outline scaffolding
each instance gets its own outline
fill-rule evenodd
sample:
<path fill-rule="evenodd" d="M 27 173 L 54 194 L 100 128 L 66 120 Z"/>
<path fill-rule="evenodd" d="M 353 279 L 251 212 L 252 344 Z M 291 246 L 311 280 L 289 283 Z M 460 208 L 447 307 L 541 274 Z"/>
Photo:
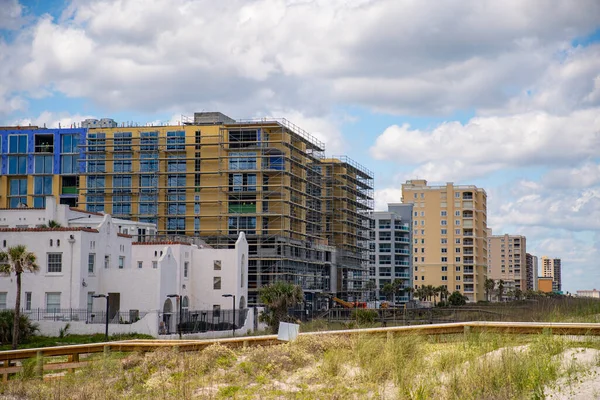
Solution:
<path fill-rule="evenodd" d="M 285 119 L 246 120 L 199 124 L 188 118 L 182 126 L 128 127 L 89 130 L 82 152 L 86 167 L 79 193 L 80 204 L 94 212 L 96 204 L 108 205 L 113 216 L 157 223 L 158 235 L 177 235 L 200 236 L 215 248 L 230 248 L 234 246 L 240 232 L 244 231 L 249 244 L 249 304 L 257 304 L 258 289 L 276 280 L 285 280 L 302 286 L 309 301 L 317 302 L 318 293 L 329 292 L 335 276 L 331 276 L 333 261 L 342 266 L 350 281 L 337 286 L 345 288 L 342 297 L 357 296 L 364 290 L 362 271 L 366 269 L 369 225 L 364 216 L 373 209 L 373 174 L 347 157 L 338 158 L 339 166 L 331 177 L 325 177 L 324 171 L 331 163 L 324 159 L 324 144 L 311 135 Z M 342 224 L 344 228 L 326 229 L 326 218 Z M 339 198 L 332 198 L 334 193 L 340 194 Z"/>
<path fill-rule="evenodd" d="M 331 244 L 336 245 L 337 283 L 339 297 L 352 301 L 365 300 L 364 296 L 367 290 L 369 255 L 369 243 L 372 226 L 371 222 L 374 203 L 374 176 L 372 172 L 355 161 L 345 156 L 335 156 L 321 161 L 324 169 L 324 177 L 323 181 L 325 210 L 325 235 Z"/>

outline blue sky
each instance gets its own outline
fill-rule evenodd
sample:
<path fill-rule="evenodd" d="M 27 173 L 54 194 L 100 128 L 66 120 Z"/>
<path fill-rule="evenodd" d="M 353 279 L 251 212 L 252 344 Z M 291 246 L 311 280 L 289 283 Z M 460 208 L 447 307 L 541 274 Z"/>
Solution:
<path fill-rule="evenodd" d="M 550 9 L 543 0 L 486 0 L 453 2 L 451 7 L 439 7 L 436 1 L 380 0 L 231 0 L 217 3 L 209 0 L 0 0 L 0 124 L 70 125 L 88 117 L 111 117 L 118 121 L 178 123 L 182 116 L 201 110 L 219 110 L 234 118 L 284 117 L 325 140 L 328 155 L 346 154 L 376 173 L 376 208 L 400 200 L 402 181 L 417 177 L 436 183 L 451 182 L 483 186 L 488 193 L 488 224 L 497 233 L 526 234 L 530 253 L 563 258 L 563 277 L 565 290 L 600 288 L 600 166 L 599 162 L 600 100 L 600 4 L 595 0 L 556 0 Z"/>

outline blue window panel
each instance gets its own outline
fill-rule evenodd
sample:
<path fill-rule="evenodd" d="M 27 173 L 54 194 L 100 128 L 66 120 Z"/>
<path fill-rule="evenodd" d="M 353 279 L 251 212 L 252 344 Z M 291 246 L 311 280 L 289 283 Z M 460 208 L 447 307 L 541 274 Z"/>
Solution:
<path fill-rule="evenodd" d="M 103 133 L 88 133 L 87 137 L 88 141 L 88 151 L 97 152 L 104 152 L 105 150 L 105 134 Z"/>
<path fill-rule="evenodd" d="M 114 155 L 113 168 L 114 172 L 132 172 L 132 157 L 131 153 L 115 153 Z"/>
<path fill-rule="evenodd" d="M 168 191 L 173 191 L 173 189 L 180 188 L 185 188 L 186 184 L 186 179 L 185 175 L 168 175 L 167 180 Z"/>
<path fill-rule="evenodd" d="M 158 169 L 159 165 L 158 161 L 157 156 L 156 154 L 141 154 L 140 163 L 140 171 L 143 172 L 157 172 L 159 168 Z"/>
<path fill-rule="evenodd" d="M 9 207 L 12 208 L 17 208 L 22 205 L 27 205 L 27 198 L 25 197 L 11 197 L 9 201 Z"/>
<path fill-rule="evenodd" d="M 14 154 L 23 154 L 27 153 L 27 135 L 9 135 L 9 153 Z"/>
<path fill-rule="evenodd" d="M 185 229 L 185 218 L 167 218 L 167 229 L 171 231 L 177 230 L 178 231 L 184 231 Z"/>
<path fill-rule="evenodd" d="M 116 132 L 114 135 L 114 151 L 124 151 L 131 150 L 131 149 L 132 139 L 131 141 L 132 133 L 130 132 Z"/>
<path fill-rule="evenodd" d="M 62 135 L 61 140 L 61 153 L 77 153 L 78 151 L 78 143 L 79 139 L 78 135 Z"/>
<path fill-rule="evenodd" d="M 105 178 L 104 176 L 100 176 L 90 175 L 87 179 L 87 188 L 90 189 L 103 189 L 105 186 Z"/>
<path fill-rule="evenodd" d="M 277 170 L 284 170 L 284 168 L 285 166 L 283 157 L 278 156 L 276 157 L 270 157 L 270 169 Z"/>
<path fill-rule="evenodd" d="M 115 191 L 131 191 L 131 176 L 127 175 L 123 176 L 114 176 L 113 179 L 113 187 Z"/>
<path fill-rule="evenodd" d="M 255 234 L 256 224 L 256 217 L 228 217 L 229 234 L 236 234 L 240 231 L 243 231 L 248 234 Z"/>
<path fill-rule="evenodd" d="M 127 215 L 131 213 L 131 196 L 127 195 L 122 195 L 118 196 L 114 195 L 113 198 L 113 214 L 122 215 Z"/>
<path fill-rule="evenodd" d="M 179 157 L 170 157 L 167 164 L 167 171 L 170 172 L 185 172 L 186 170 L 186 162 L 185 158 Z"/>
<path fill-rule="evenodd" d="M 79 173 L 77 162 L 78 156 L 76 155 L 65 155 L 61 156 L 61 174 L 75 174 Z"/>
<path fill-rule="evenodd" d="M 229 154 L 229 170 L 256 170 L 256 153 L 244 152 L 233 152 Z"/>
<path fill-rule="evenodd" d="M 8 156 L 8 174 L 23 175 L 27 173 L 27 156 Z"/>
<path fill-rule="evenodd" d="M 35 176 L 34 179 L 34 195 L 52 195 L 52 176 Z"/>
<path fill-rule="evenodd" d="M 141 132 L 140 151 L 154 151 L 158 150 L 158 132 Z"/>
<path fill-rule="evenodd" d="M 148 192 L 150 188 L 152 191 L 156 190 L 158 186 L 158 180 L 156 175 L 140 175 L 140 184 L 139 184 L 141 191 L 145 191 Z"/>
<path fill-rule="evenodd" d="M 53 174 L 53 156 L 47 155 L 42 156 L 34 156 L 34 172 L 41 174 Z"/>
<path fill-rule="evenodd" d="M 46 202 L 45 203 L 46 198 L 44 197 L 34 197 L 33 207 L 36 208 L 45 208 Z"/>
<path fill-rule="evenodd" d="M 9 188 L 9 192 L 10 196 L 16 196 L 23 195 L 23 196 L 27 195 L 27 179 L 23 178 L 24 179 L 11 179 L 10 181 Z"/>
<path fill-rule="evenodd" d="M 167 132 L 167 150 L 185 150 L 185 131 L 175 131 L 173 132 Z"/>

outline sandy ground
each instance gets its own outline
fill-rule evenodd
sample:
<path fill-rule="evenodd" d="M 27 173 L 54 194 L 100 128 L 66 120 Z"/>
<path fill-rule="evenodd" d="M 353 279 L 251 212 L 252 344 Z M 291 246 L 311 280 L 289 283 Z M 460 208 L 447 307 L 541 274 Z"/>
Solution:
<path fill-rule="evenodd" d="M 559 379 L 553 386 L 545 390 L 546 399 L 551 400 L 581 400 L 600 399 L 600 367 L 596 366 L 600 360 L 600 350 L 583 348 L 572 348 L 562 353 L 562 367 L 565 372 L 573 370 L 573 376 Z"/>

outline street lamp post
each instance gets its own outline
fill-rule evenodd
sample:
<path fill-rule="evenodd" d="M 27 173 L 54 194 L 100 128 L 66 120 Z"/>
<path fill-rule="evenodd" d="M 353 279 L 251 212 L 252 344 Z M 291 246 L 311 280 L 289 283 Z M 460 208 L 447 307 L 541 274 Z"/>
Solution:
<path fill-rule="evenodd" d="M 106 307 L 105 326 L 105 341 L 109 342 L 108 341 L 108 335 L 109 315 L 109 295 L 99 294 L 97 295 L 92 295 L 93 298 L 105 298 L 106 300 Z"/>
<path fill-rule="evenodd" d="M 235 326 L 236 308 L 236 299 L 235 295 L 229 294 L 223 294 L 222 297 L 232 297 L 233 303 L 233 329 L 232 327 L 233 332 L 233 336 L 235 336 L 236 324 Z"/>
<path fill-rule="evenodd" d="M 178 325 L 177 329 L 178 333 L 180 339 L 182 339 L 182 327 L 181 329 L 182 321 L 182 301 L 181 295 L 173 294 L 169 295 L 166 296 L 169 298 L 177 298 L 179 305 L 179 310 Z"/>

